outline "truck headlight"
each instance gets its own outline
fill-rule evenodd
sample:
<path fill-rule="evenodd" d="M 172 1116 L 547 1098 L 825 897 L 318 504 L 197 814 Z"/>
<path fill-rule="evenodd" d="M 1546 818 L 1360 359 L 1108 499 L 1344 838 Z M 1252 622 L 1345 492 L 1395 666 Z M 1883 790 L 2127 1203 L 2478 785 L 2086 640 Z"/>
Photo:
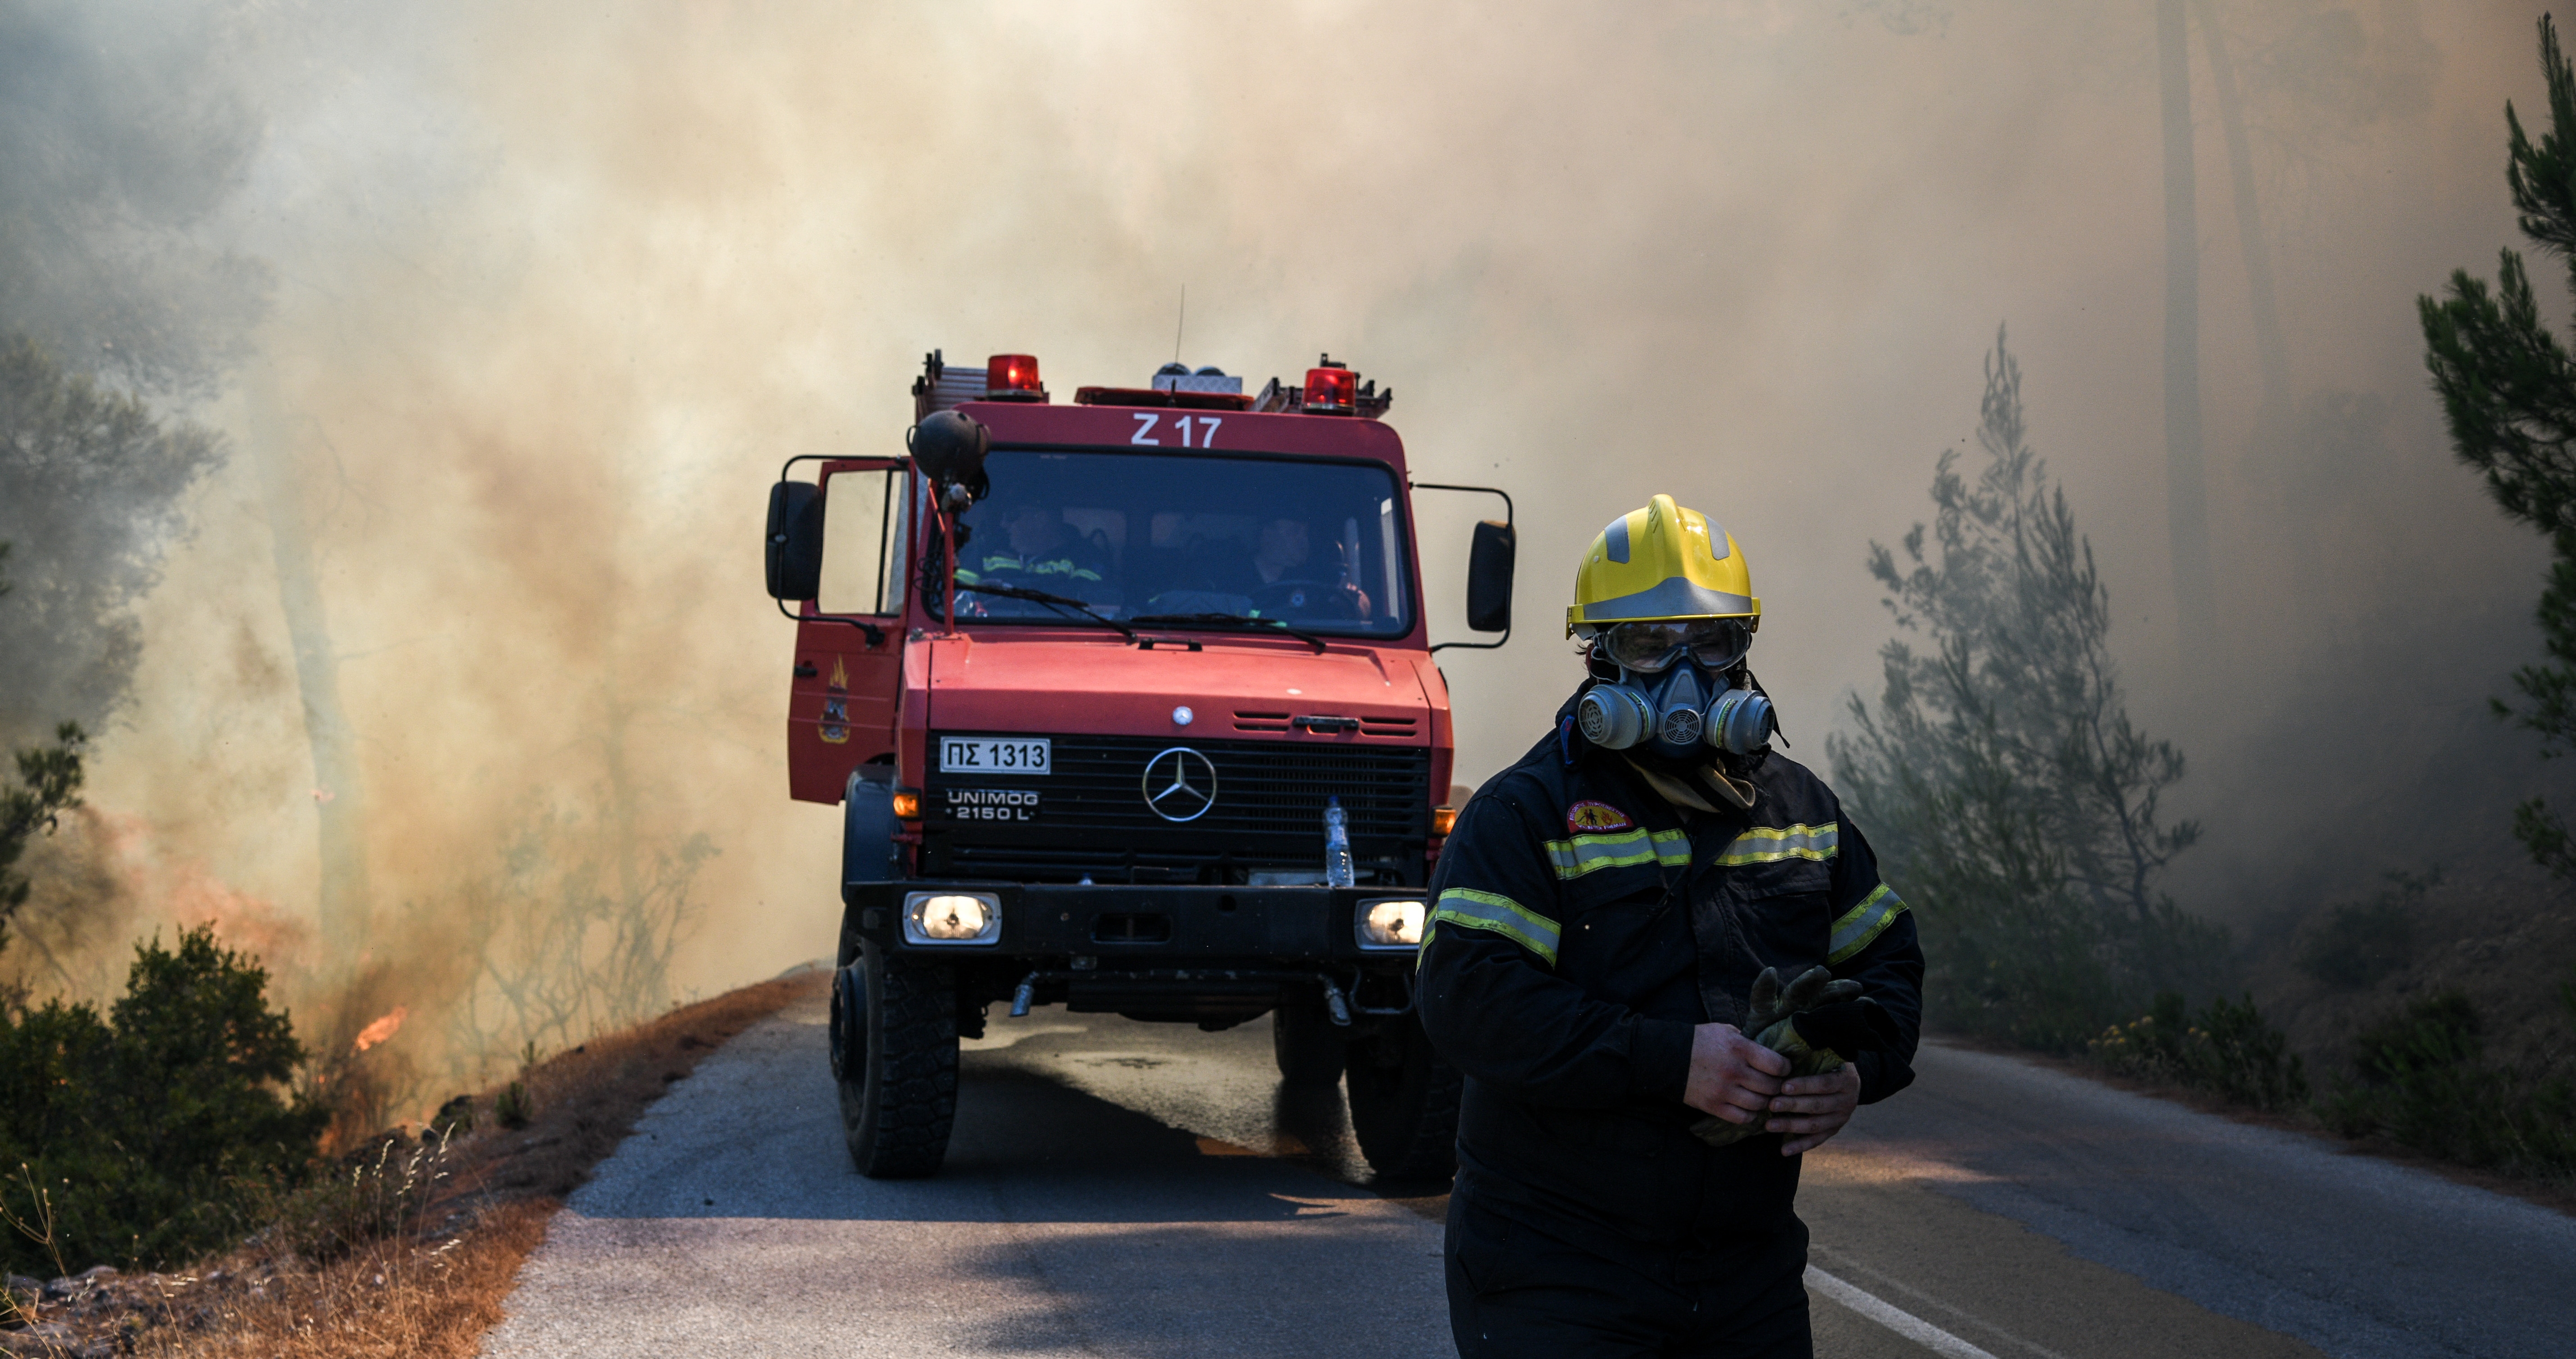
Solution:
<path fill-rule="evenodd" d="M 1427 903 L 1417 899 L 1382 899 L 1359 901 L 1355 912 L 1356 940 L 1360 948 L 1378 950 L 1409 949 L 1420 945 L 1428 910 Z"/>
<path fill-rule="evenodd" d="M 998 942 L 999 925 L 999 898 L 993 894 L 916 892 L 906 895 L 902 927 L 906 943 L 921 945 L 980 945 Z"/>

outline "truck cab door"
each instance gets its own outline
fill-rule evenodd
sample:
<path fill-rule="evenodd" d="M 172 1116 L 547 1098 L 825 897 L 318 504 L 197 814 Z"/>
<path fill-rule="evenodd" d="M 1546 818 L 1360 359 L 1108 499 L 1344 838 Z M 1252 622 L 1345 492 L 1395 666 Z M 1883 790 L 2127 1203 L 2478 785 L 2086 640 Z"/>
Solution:
<path fill-rule="evenodd" d="M 900 691 L 905 591 L 913 524 L 911 464 L 903 459 L 832 459 L 821 464 L 824 532 L 818 597 L 801 603 L 788 725 L 788 760 L 792 798 L 829 803 L 839 802 L 852 769 L 873 759 L 890 759 L 895 749 L 896 706 Z"/>

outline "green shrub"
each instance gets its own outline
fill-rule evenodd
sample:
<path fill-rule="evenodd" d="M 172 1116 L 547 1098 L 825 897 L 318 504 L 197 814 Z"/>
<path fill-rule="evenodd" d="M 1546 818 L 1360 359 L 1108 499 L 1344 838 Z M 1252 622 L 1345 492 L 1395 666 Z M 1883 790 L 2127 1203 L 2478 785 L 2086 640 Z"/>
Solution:
<path fill-rule="evenodd" d="M 308 1099 L 280 1093 L 304 1055 L 286 1016 L 266 1007 L 264 970 L 218 945 L 209 927 L 184 932 L 171 950 L 154 941 L 138 946 L 126 990 L 103 1022 L 94 1007 L 56 1002 L 0 1018 L 0 1166 L 25 1171 L 0 1185 L 0 1206 L 22 1221 L 52 1220 L 50 1245 L 13 1232 L 0 1245 L 0 1262 L 20 1273 L 101 1262 L 158 1268 L 233 1241 L 249 1226 L 265 1196 L 302 1181 L 312 1163 L 328 1111 Z"/>
<path fill-rule="evenodd" d="M 2203 1011 L 2195 1029 L 2200 1041 L 2190 1049 L 2194 1083 L 2221 1098 L 2275 1112 L 2307 1104 L 2311 1094 L 2302 1059 L 2287 1052 L 2287 1036 L 2263 1020 L 2248 994 L 2240 1004 L 2217 998 Z"/>
<path fill-rule="evenodd" d="M 2365 988 L 2406 965 L 2414 954 L 2414 909 L 2428 888 L 2440 881 L 2438 872 L 2420 877 L 2403 873 L 2389 874 L 2391 887 L 2367 902 L 2337 905 L 2300 950 L 2298 961 L 2303 971 L 2329 985 L 2351 989 Z"/>
<path fill-rule="evenodd" d="M 2249 994 L 2240 1004 L 2219 997 L 2193 1019 L 2178 992 L 2160 992 L 2150 1013 L 2132 1022 L 2113 1026 L 2089 1044 L 2095 1059 L 2125 1074 L 2178 1083 L 2254 1109 L 2277 1111 L 2305 1105 L 2311 1094 L 2302 1059 L 2288 1052 L 2286 1035 L 2263 1020 Z"/>
<path fill-rule="evenodd" d="M 2561 1176 L 2576 1171 L 2576 1092 L 2564 1078 L 2531 1076 L 2483 1060 L 2481 1020 L 2466 995 L 2453 991 L 2418 1000 L 2360 1032 L 2353 1045 L 2353 1078 L 2325 1101 L 2319 1112 L 2330 1127 L 2348 1137 L 2382 1136 L 2429 1155 L 2466 1165 Z"/>

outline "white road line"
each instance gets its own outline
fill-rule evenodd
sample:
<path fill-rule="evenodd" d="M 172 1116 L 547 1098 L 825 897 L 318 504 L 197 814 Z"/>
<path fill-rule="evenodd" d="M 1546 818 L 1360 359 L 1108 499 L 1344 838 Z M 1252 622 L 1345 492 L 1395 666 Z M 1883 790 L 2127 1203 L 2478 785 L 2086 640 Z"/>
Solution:
<path fill-rule="evenodd" d="M 1847 1258 L 1839 1258 L 1837 1267 L 1846 1273 L 1869 1278 L 1889 1290 L 1980 1328 L 2012 1346 L 2040 1359 L 2069 1359 L 2069 1357 L 2006 1331 L 1992 1322 L 1982 1319 L 1889 1275 Z M 1827 1248 L 1811 1247 L 1811 1254 L 1826 1259 L 1837 1259 L 1836 1253 Z"/>
<path fill-rule="evenodd" d="M 1808 1288 L 1861 1315 L 1949 1359 L 1997 1359 L 1993 1354 L 1890 1304 L 1810 1264 L 1803 1279 Z"/>

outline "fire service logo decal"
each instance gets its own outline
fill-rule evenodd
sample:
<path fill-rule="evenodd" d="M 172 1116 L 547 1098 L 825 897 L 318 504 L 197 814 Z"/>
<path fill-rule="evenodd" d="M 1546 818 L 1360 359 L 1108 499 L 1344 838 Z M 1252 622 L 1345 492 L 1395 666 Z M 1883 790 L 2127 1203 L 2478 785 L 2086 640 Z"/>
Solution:
<path fill-rule="evenodd" d="M 1567 824 L 1570 832 L 1579 834 L 1627 830 L 1635 824 L 1623 811 L 1602 802 L 1588 800 L 1575 803 L 1568 809 Z"/>
<path fill-rule="evenodd" d="M 1142 780 L 1143 797 L 1149 808 L 1162 818 L 1174 822 L 1189 822 L 1205 814 L 1213 805 L 1217 788 L 1216 775 L 1212 762 L 1203 754 L 1189 747 L 1172 747 L 1156 754 L 1147 763 Z"/>

